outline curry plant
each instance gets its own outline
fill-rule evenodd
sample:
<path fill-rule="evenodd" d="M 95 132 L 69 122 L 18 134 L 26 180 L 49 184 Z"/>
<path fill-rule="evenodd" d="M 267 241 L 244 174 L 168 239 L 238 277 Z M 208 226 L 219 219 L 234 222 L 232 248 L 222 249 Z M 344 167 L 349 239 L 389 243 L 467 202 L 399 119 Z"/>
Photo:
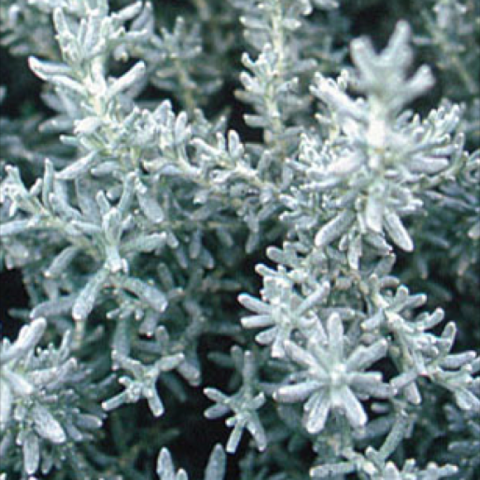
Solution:
<path fill-rule="evenodd" d="M 0 350 L 0 479 L 32 479 L 289 480 L 312 478 L 376 480 L 474 479 L 479 477 L 480 400 L 479 315 L 480 179 L 478 62 L 473 60 L 480 36 L 478 4 L 469 0 L 430 0 L 426 2 L 303 0 L 192 0 L 179 3 L 119 0 L 4 0 L 0 6 L 0 29 L 5 61 L 0 100 L 6 108 L 0 119 L 0 256 L 3 280 L 9 270 L 22 281 L 29 300 L 3 316 Z M 41 95 L 24 90 L 22 102 L 14 97 L 16 68 L 20 82 L 41 82 Z"/>

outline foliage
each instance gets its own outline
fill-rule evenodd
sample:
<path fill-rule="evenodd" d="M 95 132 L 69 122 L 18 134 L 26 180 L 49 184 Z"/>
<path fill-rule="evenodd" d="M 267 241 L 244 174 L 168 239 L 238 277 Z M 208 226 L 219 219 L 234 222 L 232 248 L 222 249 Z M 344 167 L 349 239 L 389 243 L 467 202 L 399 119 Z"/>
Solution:
<path fill-rule="evenodd" d="M 0 119 L 0 267 L 21 276 L 29 300 L 2 317 L 0 353 L 0 479 L 93 479 L 184 480 L 188 478 L 262 480 L 320 478 L 374 480 L 478 479 L 479 473 L 480 372 L 478 315 L 480 217 L 479 76 L 474 52 L 480 40 L 477 3 L 469 0 L 406 2 L 307 0 L 193 0 L 181 3 L 116 0 L 5 0 L 0 6 L 0 33 L 5 56 L 0 100 L 6 108 Z M 33 73 L 42 85 L 41 95 L 26 91 L 25 79 Z M 19 101 L 12 93 L 16 77 L 26 97 Z"/>

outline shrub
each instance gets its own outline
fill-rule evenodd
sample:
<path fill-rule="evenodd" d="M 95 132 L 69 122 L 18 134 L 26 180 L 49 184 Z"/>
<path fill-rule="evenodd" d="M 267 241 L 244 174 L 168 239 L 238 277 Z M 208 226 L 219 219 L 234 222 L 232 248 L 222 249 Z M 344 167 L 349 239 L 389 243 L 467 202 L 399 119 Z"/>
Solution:
<path fill-rule="evenodd" d="M 480 477 L 479 239 L 480 229 L 479 5 L 472 0 L 382 1 L 288 0 L 192 0 L 188 2 L 134 2 L 114 0 L 4 0 L 1 5 L 3 112 L 0 122 L 2 283 L 21 277 L 28 300 L 21 302 L 21 288 L 3 304 L 16 306 L 1 318 L 4 337 L 0 346 L 0 478 L 183 480 L 187 478 L 260 480 L 305 479 L 474 479 Z"/>

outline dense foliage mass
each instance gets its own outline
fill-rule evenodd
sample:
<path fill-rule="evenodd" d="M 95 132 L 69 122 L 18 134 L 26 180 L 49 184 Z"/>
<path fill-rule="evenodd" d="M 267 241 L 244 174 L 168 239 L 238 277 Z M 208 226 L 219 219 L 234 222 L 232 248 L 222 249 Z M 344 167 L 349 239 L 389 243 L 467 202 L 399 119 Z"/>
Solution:
<path fill-rule="evenodd" d="M 185 480 L 298 480 L 302 479 L 423 480 L 480 478 L 480 61 L 480 6 L 475 0 L 192 0 L 186 1 L 75 0 L 2 0 L 0 5 L 2 112 L 0 119 L 0 256 L 3 305 L 10 307 L 1 319 L 0 368 L 0 479 Z M 11 297 L 7 282 L 23 281 Z"/>

